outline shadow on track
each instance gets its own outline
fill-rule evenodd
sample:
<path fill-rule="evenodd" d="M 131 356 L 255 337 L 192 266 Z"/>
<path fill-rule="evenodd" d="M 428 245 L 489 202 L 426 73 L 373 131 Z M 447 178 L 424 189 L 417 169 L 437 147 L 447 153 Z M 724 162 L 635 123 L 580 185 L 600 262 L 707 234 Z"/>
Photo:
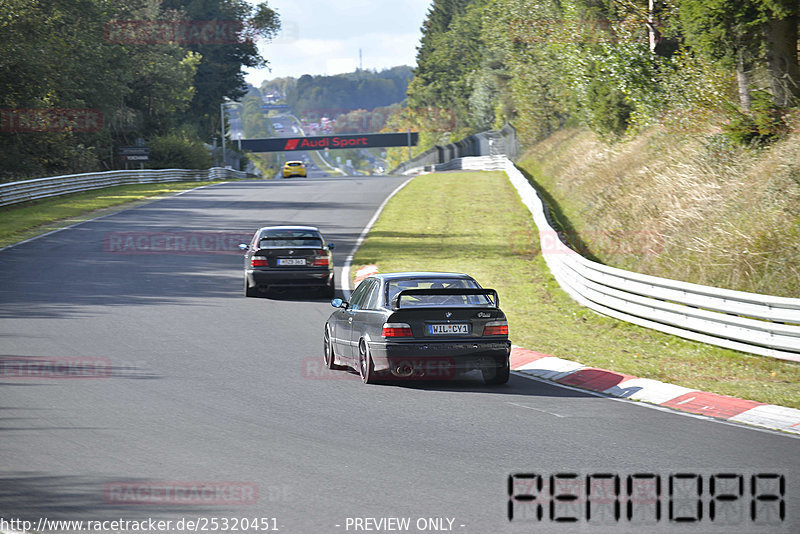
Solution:
<path fill-rule="evenodd" d="M 17 519 L 37 522 L 40 517 L 55 520 L 110 520 L 123 518 L 130 521 L 136 518 L 156 518 L 188 516 L 195 517 L 219 514 L 224 507 L 198 504 L 182 504 L 178 498 L 173 502 L 162 502 L 169 499 L 134 500 L 130 503 L 123 502 L 129 495 L 111 493 L 115 487 L 123 483 L 135 488 L 157 486 L 150 480 L 124 479 L 94 476 L 52 476 L 37 472 L 8 472 L 0 476 L 0 500 L 6 510 L 14 510 Z M 3 519 L 12 519 L 4 515 Z"/>
<path fill-rule="evenodd" d="M 266 291 L 259 289 L 257 296 L 250 298 L 280 301 L 309 302 L 320 302 L 329 303 L 333 299 L 322 295 L 319 291 L 313 288 L 308 289 L 304 288 L 282 288 L 278 289 L 271 289 Z M 337 289 L 336 296 L 340 296 L 341 290 Z"/>
<path fill-rule="evenodd" d="M 507 384 L 501 385 L 485 385 L 479 372 L 474 371 L 449 380 L 390 379 L 373 386 L 380 388 L 390 388 L 394 387 L 411 390 L 435 392 L 472 393 L 500 395 L 568 398 L 594 398 L 598 400 L 602 398 L 594 394 L 563 387 L 545 382 L 533 380 L 512 374 Z M 360 380 L 358 373 L 353 370 L 342 370 L 340 371 L 325 371 L 331 373 L 344 373 L 352 375 L 353 380 Z"/>

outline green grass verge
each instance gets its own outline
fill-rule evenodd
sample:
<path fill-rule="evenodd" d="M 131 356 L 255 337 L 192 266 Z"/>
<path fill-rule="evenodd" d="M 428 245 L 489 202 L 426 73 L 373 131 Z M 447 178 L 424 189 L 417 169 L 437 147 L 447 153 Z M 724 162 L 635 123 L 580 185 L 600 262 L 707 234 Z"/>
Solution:
<path fill-rule="evenodd" d="M 537 228 L 504 173 L 476 173 L 442 173 L 419 176 L 390 201 L 354 259 L 352 273 L 364 265 L 377 264 L 381 272 L 420 270 L 465 272 L 473 276 L 484 286 L 498 290 L 502 307 L 509 319 L 512 343 L 523 347 L 593 366 L 707 391 L 800 409 L 800 364 L 745 354 L 675 337 L 600 315 L 578 304 L 562 291 L 550 273 L 540 253 Z"/>
<path fill-rule="evenodd" d="M 13 205 L 0 208 L 0 248 L 58 228 L 103 215 L 109 212 L 127 208 L 144 199 L 170 194 L 218 182 L 208 181 L 194 181 L 154 184 L 142 184 L 118 186 Z"/>

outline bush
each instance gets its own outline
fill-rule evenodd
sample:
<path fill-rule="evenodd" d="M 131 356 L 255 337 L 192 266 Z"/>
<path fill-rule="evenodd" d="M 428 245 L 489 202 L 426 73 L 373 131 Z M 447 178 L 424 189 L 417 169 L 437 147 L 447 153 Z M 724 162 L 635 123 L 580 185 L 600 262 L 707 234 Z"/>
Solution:
<path fill-rule="evenodd" d="M 150 167 L 156 169 L 173 168 L 196 169 L 209 169 L 213 164 L 212 158 L 202 141 L 196 137 L 184 134 L 172 133 L 152 138 L 149 142 L 150 152 Z"/>
<path fill-rule="evenodd" d="M 728 138 L 740 145 L 750 146 L 754 145 L 759 146 L 769 144 L 788 134 L 789 129 L 784 117 L 788 110 L 775 105 L 771 95 L 765 91 L 757 90 L 752 93 L 751 107 L 749 112 L 742 112 L 737 109 L 731 110 L 729 122 L 723 127 Z"/>
<path fill-rule="evenodd" d="M 594 105 L 587 110 L 588 122 L 591 128 L 602 137 L 617 137 L 623 135 L 628 127 L 633 108 L 626 100 L 624 95 L 614 87 L 603 80 L 598 79 L 589 86 L 589 94 Z"/>

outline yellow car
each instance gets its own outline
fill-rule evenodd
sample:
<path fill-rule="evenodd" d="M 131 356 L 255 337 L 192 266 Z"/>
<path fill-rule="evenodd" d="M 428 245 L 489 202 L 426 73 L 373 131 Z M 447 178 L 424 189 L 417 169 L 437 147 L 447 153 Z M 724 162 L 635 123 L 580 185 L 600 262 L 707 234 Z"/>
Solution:
<path fill-rule="evenodd" d="M 298 176 L 307 177 L 307 172 L 305 164 L 301 161 L 287 161 L 283 167 L 282 172 L 284 178 L 288 178 L 292 176 Z"/>

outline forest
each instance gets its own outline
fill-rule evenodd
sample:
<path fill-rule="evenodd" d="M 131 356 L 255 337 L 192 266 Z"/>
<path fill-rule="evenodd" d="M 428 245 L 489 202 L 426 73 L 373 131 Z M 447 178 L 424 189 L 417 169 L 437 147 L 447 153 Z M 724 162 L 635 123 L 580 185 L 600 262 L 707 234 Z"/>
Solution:
<path fill-rule="evenodd" d="M 800 4 L 794 0 L 459 0 L 434 0 L 425 21 L 406 109 L 390 121 L 390 128 L 403 130 L 409 127 L 429 132 L 428 144 L 446 142 L 511 121 L 527 144 L 541 139 L 567 125 L 583 125 L 610 142 L 628 136 L 663 121 L 680 132 L 719 129 L 733 142 L 745 145 L 768 144 L 796 126 L 800 83 L 798 56 L 798 25 Z"/>
<path fill-rule="evenodd" d="M 0 0 L 0 181 L 119 168 L 118 147 L 132 145 L 140 138 L 151 147 L 151 166 L 207 167 L 209 158 L 202 144 L 219 135 L 220 105 L 224 99 L 239 100 L 246 92 L 242 67 L 266 66 L 256 47 L 257 40 L 272 38 L 280 28 L 279 16 L 265 4 L 255 7 L 243 0 L 72 0 L 63 3 L 44 0 Z"/>
<path fill-rule="evenodd" d="M 412 69 L 407 66 L 399 66 L 379 71 L 357 70 L 355 72 L 330 76 L 321 76 L 303 75 L 286 89 L 286 103 L 299 115 L 314 115 L 318 119 L 322 116 L 333 117 L 340 114 L 360 109 L 371 110 L 375 108 L 388 106 L 405 100 L 409 82 L 412 76 Z"/>
<path fill-rule="evenodd" d="M 584 126 L 608 142 L 631 138 L 655 124 L 664 124 L 676 132 L 713 132 L 740 146 L 766 146 L 799 126 L 800 66 L 798 59 L 799 6 L 794 0 L 432 0 L 422 31 L 416 66 L 326 76 L 274 79 L 261 88 L 280 91 L 295 112 L 313 121 L 323 116 L 342 118 L 340 130 L 421 131 L 420 150 L 511 122 L 522 142 L 528 145 L 568 126 Z M 280 28 L 279 15 L 264 3 L 256 7 L 244 0 L 72 0 L 64 3 L 41 0 L 0 0 L 0 181 L 119 168 L 118 148 L 144 140 L 151 148 L 151 166 L 205 166 L 209 161 L 201 145 L 219 137 L 219 106 L 227 99 L 240 102 L 246 93 L 243 68 L 269 65 L 257 50 L 256 41 L 273 37 Z"/>

